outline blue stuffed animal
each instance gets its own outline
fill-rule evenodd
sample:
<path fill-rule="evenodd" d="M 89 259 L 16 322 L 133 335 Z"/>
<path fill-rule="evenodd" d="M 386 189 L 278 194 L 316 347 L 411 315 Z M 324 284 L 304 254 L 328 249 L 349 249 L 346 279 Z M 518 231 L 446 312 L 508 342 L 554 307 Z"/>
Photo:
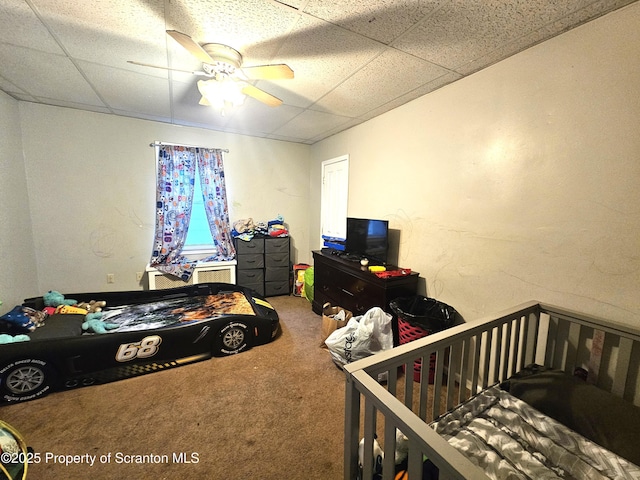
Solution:
<path fill-rule="evenodd" d="M 5 344 L 18 342 L 29 341 L 30 337 L 27 335 L 22 334 L 14 336 L 7 334 L 0 334 L 0 344 Z"/>
<path fill-rule="evenodd" d="M 77 304 L 77 300 L 69 299 L 65 299 L 64 295 L 59 292 L 55 291 L 49 291 L 43 295 L 43 299 L 45 306 L 50 307 L 57 307 L 61 305 L 66 305 L 71 306 Z"/>
<path fill-rule="evenodd" d="M 101 319 L 102 315 L 102 312 L 97 312 L 93 313 L 86 314 L 85 321 L 82 325 L 83 330 L 89 333 L 104 334 L 113 329 L 118 327 L 120 325 L 111 323 L 105 322 Z"/>
<path fill-rule="evenodd" d="M 0 333 L 17 334 L 27 333 L 35 330 L 38 325 L 34 321 L 35 317 L 33 317 L 34 310 L 27 307 L 17 306 L 10 311 L 0 317 Z"/>

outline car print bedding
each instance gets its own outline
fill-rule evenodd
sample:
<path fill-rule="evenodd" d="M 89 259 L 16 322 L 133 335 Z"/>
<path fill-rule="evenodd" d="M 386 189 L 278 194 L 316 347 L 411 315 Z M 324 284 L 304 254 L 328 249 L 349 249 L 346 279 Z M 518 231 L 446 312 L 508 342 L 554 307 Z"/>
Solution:
<path fill-rule="evenodd" d="M 220 292 L 216 294 L 182 298 L 123 306 L 117 308 L 104 310 L 101 320 L 117 326 L 108 332 L 117 332 L 160 328 L 174 325 L 206 320 L 223 315 L 255 315 L 253 308 L 243 292 Z"/>

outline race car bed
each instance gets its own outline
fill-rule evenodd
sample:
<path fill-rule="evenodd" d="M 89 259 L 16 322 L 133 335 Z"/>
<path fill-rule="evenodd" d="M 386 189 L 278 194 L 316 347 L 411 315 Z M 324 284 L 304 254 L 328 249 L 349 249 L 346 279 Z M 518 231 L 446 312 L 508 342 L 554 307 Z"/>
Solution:
<path fill-rule="evenodd" d="M 107 302 L 100 319 L 106 327 L 101 335 L 83 330 L 86 315 L 57 313 L 47 317 L 43 325 L 29 334 L 31 340 L 0 345 L 0 399 L 5 402 L 25 401 L 40 397 L 57 390 L 108 382 L 177 366 L 215 356 L 231 355 L 273 341 L 279 330 L 279 319 L 276 311 L 266 300 L 250 289 L 230 284 L 208 283 L 163 290 L 67 294 L 65 298 L 85 302 L 99 300 Z M 25 300 L 23 306 L 40 311 L 45 307 L 42 296 Z"/>
<path fill-rule="evenodd" d="M 640 451 L 637 440 L 640 427 L 640 331 L 583 314 L 535 302 L 530 302 L 490 317 L 458 326 L 346 365 L 345 452 L 345 479 L 423 479 L 612 478 L 640 478 Z M 422 366 L 417 379 L 397 372 L 412 371 L 417 360 Z M 388 382 L 378 383 L 381 373 Z"/>

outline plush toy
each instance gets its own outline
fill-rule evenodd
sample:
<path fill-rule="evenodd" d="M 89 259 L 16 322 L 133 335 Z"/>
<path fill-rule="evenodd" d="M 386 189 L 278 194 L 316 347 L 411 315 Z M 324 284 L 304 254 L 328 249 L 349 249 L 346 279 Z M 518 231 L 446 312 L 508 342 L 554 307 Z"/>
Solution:
<path fill-rule="evenodd" d="M 29 341 L 30 337 L 27 335 L 22 334 L 14 336 L 7 334 L 0 334 L 0 344 L 16 343 L 17 342 Z"/>
<path fill-rule="evenodd" d="M 64 295 L 59 292 L 55 291 L 50 291 L 43 295 L 44 304 L 48 307 L 57 307 L 61 305 L 67 305 L 69 306 L 77 304 L 76 300 L 69 299 L 65 299 Z"/>
<path fill-rule="evenodd" d="M 63 305 L 59 305 L 54 311 L 55 314 L 74 314 L 85 315 L 87 314 L 87 310 L 75 306 Z"/>
<path fill-rule="evenodd" d="M 101 312 L 106 305 L 106 301 L 100 301 L 92 300 L 88 302 L 81 302 L 75 305 L 76 307 L 84 309 L 86 312 L 91 313 Z"/>
<path fill-rule="evenodd" d="M 398 429 L 396 429 L 396 440 L 395 463 L 397 465 L 399 465 L 405 461 L 408 457 L 408 438 Z"/>
<path fill-rule="evenodd" d="M 37 326 L 30 314 L 33 310 L 27 307 L 17 306 L 10 311 L 0 317 L 0 332 L 11 334 L 20 334 L 30 332 L 35 330 Z"/>
<path fill-rule="evenodd" d="M 105 322 L 101 320 L 102 314 L 101 312 L 96 312 L 87 314 L 85 321 L 82 325 L 83 330 L 89 333 L 105 334 L 109 330 L 117 328 L 120 325 L 111 323 Z"/>

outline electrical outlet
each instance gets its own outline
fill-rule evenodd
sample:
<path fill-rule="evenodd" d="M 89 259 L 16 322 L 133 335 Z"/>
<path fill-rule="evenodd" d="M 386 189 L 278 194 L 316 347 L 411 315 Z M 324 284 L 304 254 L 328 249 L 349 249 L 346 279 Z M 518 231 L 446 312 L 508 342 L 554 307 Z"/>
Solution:
<path fill-rule="evenodd" d="M 143 272 L 136 272 L 136 281 L 140 282 L 142 280 L 143 276 Z"/>
<path fill-rule="evenodd" d="M 109 284 L 115 283 L 115 274 L 111 273 L 107 274 L 107 283 L 111 283 Z"/>

